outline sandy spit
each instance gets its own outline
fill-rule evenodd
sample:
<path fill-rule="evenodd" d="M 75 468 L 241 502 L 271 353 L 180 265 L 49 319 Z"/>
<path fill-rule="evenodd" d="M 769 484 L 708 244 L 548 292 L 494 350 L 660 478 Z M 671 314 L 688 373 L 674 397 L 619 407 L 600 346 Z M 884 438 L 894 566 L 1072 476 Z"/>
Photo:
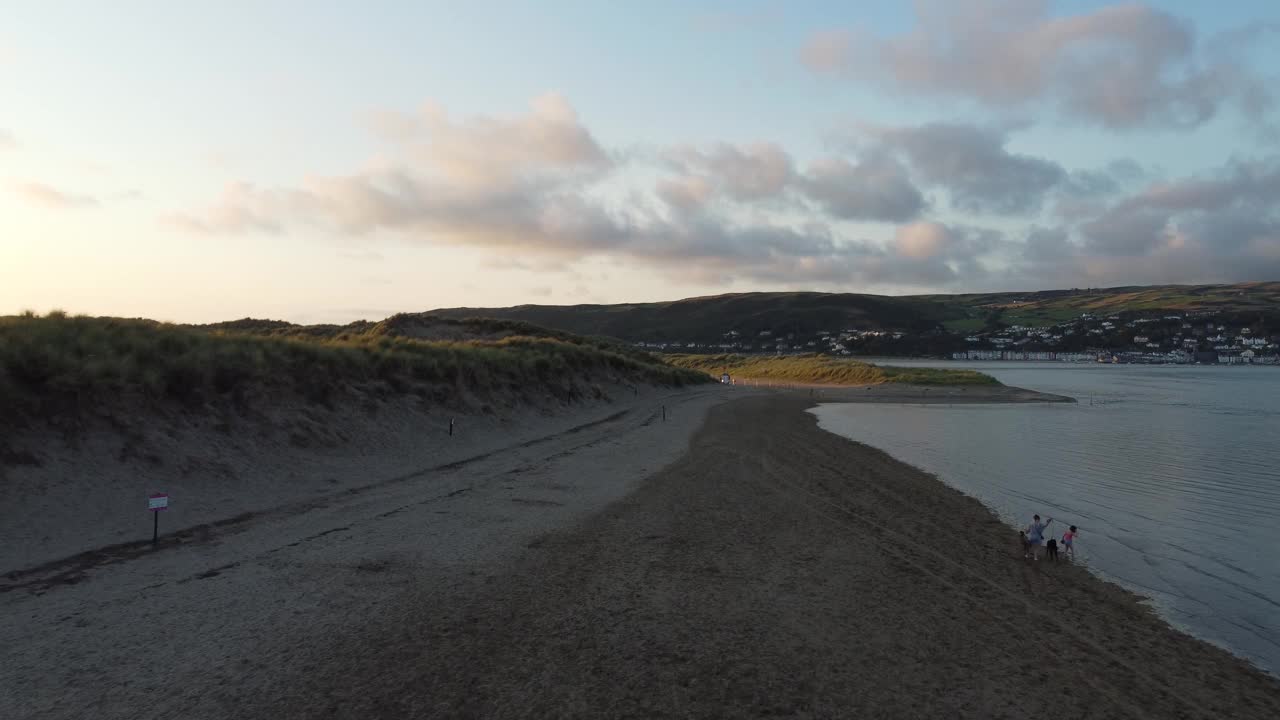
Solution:
<path fill-rule="evenodd" d="M 879 451 L 824 432 L 807 412 L 809 393 L 746 392 L 702 389 L 668 401 L 668 422 L 651 411 L 635 413 L 413 480 L 85 572 L 78 582 L 0 591 L 0 642 L 7 648 L 0 674 L 0 718 L 724 717 L 1008 718 L 1280 718 L 1280 683 L 1221 650 L 1169 629 L 1132 595 L 1073 566 L 1021 562 L 1014 534 L 978 502 Z"/>

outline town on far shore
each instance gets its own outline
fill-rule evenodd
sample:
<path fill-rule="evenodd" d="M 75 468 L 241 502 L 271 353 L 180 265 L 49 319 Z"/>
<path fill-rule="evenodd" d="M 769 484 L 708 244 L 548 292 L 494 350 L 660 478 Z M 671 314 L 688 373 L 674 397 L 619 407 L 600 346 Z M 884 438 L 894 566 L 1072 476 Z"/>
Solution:
<path fill-rule="evenodd" d="M 715 341 L 636 342 L 637 347 L 660 352 L 768 354 L 806 354 L 938 357 L 958 360 L 1087 362 L 1179 364 L 1280 365 L 1280 317 L 1243 317 L 1238 313 L 1221 313 L 1211 310 L 1192 311 L 1151 313 L 1132 311 L 1106 315 L 1087 313 L 1049 325 L 1001 324 L 998 320 L 977 331 L 959 332 L 940 326 L 921 332 L 886 328 L 806 331 L 787 328 L 766 329 L 748 333 L 730 329 Z"/>

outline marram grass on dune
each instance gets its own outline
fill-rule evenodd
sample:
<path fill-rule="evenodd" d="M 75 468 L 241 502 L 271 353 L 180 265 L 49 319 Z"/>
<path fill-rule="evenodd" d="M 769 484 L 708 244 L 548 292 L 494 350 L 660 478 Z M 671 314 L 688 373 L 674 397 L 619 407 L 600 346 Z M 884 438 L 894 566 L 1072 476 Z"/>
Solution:
<path fill-rule="evenodd" d="M 630 382 L 676 385 L 708 381 L 704 374 L 667 365 L 655 357 L 608 346 L 605 341 L 512 335 L 493 340 L 442 341 L 415 339 L 378 332 L 281 336 L 165 324 L 147 320 L 68 316 L 57 311 L 42 317 L 31 313 L 0 318 L 0 406 L 33 414 L 89 406 L 122 398 L 200 403 L 222 399 L 247 400 L 257 393 L 284 391 L 314 402 L 327 402 L 342 389 L 352 387 L 397 393 L 442 384 L 499 392 L 596 376 L 609 376 Z"/>

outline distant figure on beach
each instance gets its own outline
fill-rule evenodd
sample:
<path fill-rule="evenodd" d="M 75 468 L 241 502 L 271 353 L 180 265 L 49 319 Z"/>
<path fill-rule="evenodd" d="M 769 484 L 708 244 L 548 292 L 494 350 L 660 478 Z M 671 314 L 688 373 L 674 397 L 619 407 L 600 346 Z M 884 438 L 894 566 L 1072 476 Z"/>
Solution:
<path fill-rule="evenodd" d="M 1031 558 L 1031 544 L 1028 538 L 1025 530 L 1019 530 L 1020 541 L 1024 555 L 1024 558 Z"/>
<path fill-rule="evenodd" d="M 1062 543 L 1066 553 L 1070 559 L 1074 560 L 1074 541 L 1078 533 L 1076 526 L 1072 525 L 1067 532 L 1064 533 L 1062 537 Z"/>
<path fill-rule="evenodd" d="M 1033 522 L 1027 527 L 1026 532 L 1028 540 L 1031 546 L 1032 554 L 1038 561 L 1039 557 L 1039 549 L 1044 541 L 1044 534 L 1047 527 L 1052 521 L 1050 517 L 1042 523 L 1040 516 L 1037 514 L 1033 516 Z"/>

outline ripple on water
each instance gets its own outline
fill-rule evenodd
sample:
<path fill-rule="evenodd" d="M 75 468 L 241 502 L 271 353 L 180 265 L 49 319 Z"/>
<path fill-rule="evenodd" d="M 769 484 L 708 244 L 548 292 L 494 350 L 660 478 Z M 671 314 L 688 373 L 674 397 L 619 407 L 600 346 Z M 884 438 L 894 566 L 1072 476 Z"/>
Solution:
<path fill-rule="evenodd" d="M 1034 511 L 1082 528 L 1080 550 L 1092 569 L 1152 598 L 1167 618 L 1194 633 L 1235 650 L 1273 672 L 1280 668 L 1280 625 L 1266 621 L 1280 611 L 1280 557 L 1263 550 L 1275 547 L 1280 504 L 1280 410 L 1263 403 L 1280 395 L 1280 372 L 1200 368 L 1183 370 L 1129 366 L 1075 368 L 1050 365 L 1031 367 L 977 366 L 1006 383 L 1085 399 L 1075 406 L 1014 405 L 982 406 L 828 405 L 815 409 L 823 427 L 872 445 L 923 468 L 987 503 L 1008 521 L 1024 523 Z"/>

